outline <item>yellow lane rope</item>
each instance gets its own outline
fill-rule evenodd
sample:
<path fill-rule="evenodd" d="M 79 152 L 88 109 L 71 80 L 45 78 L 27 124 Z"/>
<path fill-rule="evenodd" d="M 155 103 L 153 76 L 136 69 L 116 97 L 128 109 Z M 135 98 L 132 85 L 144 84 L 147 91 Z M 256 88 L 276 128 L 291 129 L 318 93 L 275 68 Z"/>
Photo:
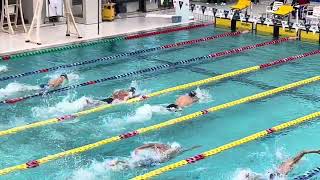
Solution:
<path fill-rule="evenodd" d="M 209 113 L 228 108 L 241 104 L 256 100 L 270 96 L 291 89 L 296 88 L 300 86 L 315 82 L 320 80 L 320 76 L 317 76 L 300 81 L 266 91 L 230 102 L 223 104 L 201 111 L 196 112 L 191 114 L 176 118 L 154 125 L 143 128 L 127 133 L 102 140 L 97 142 L 72 149 L 62 152 L 44 157 L 40 159 L 31 161 L 18 165 L 6 168 L 0 170 L 0 175 L 3 175 L 17 171 L 22 170 L 38 167 L 39 165 L 47 163 L 54 160 L 88 151 L 95 148 L 108 144 L 119 141 L 139 135 L 145 133 L 163 128 L 201 116 Z"/>
<path fill-rule="evenodd" d="M 275 132 L 279 132 L 280 131 L 288 128 L 305 122 L 311 120 L 320 116 L 320 112 L 316 112 L 311 114 L 310 114 L 291 121 L 278 125 L 266 130 L 261 131 L 243 138 L 218 147 L 202 153 L 186 159 L 177 162 L 160 168 L 149 172 L 143 175 L 135 177 L 131 180 L 142 180 L 149 179 L 155 176 L 157 176 L 166 172 L 182 167 L 186 165 L 191 164 L 204 159 L 208 157 L 213 156 L 217 154 L 230 149 L 264 137 L 269 135 Z"/>
<path fill-rule="evenodd" d="M 172 92 L 185 89 L 210 83 L 218 81 L 223 79 L 232 77 L 248 73 L 259 70 L 261 68 L 258 66 L 255 66 L 251 67 L 235 71 L 220 75 L 205 79 L 173 87 L 155 92 L 138 98 L 134 98 L 129 100 L 124 103 L 126 104 L 135 103 L 153 97 L 159 96 L 163 94 Z M 71 115 L 67 115 L 62 117 L 49 119 L 47 120 L 40 121 L 26 125 L 16 127 L 5 130 L 0 131 L 0 136 L 3 136 L 12 134 L 26 130 L 30 129 L 49 125 L 72 119 L 83 116 L 102 111 L 113 107 L 119 105 L 119 104 L 112 105 L 110 104 L 106 104 L 108 105 L 103 105 L 87 110 L 75 113 Z"/>

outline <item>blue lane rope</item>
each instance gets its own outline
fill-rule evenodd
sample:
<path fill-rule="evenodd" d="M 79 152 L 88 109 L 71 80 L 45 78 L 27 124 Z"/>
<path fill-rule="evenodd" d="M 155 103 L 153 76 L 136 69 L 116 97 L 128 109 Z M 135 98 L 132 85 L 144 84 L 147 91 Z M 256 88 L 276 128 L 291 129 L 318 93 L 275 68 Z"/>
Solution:
<path fill-rule="evenodd" d="M 171 68 L 179 65 L 183 65 L 202 60 L 210 58 L 216 58 L 228 55 L 235 54 L 252 49 L 269 45 L 279 44 L 280 43 L 285 42 L 289 40 L 289 38 L 281 38 L 281 39 L 269 41 L 265 42 L 233 49 L 204 56 L 192 58 L 187 60 L 184 60 L 172 63 L 169 63 L 157 66 L 144 69 L 126 73 L 119 75 L 115 75 L 110 77 L 104 78 L 97 80 L 90 81 L 79 84 L 68 86 L 61 88 L 45 92 L 39 92 L 32 95 L 28 95 L 21 97 L 0 101 L 0 104 L 11 104 L 28 99 L 35 98 L 33 97 L 41 96 L 58 92 L 61 92 L 73 89 L 80 87 L 91 85 L 108 81 L 124 78 L 132 76 L 146 73 L 156 71 L 167 68 Z"/>
<path fill-rule="evenodd" d="M 295 177 L 294 180 L 307 180 L 312 178 L 316 176 L 316 175 L 319 176 L 320 174 L 320 167 L 317 167 L 311 170 L 306 172 L 302 175 Z"/>
<path fill-rule="evenodd" d="M 181 42 L 156 47 L 129 52 L 119 54 L 111 56 L 104 57 L 97 59 L 89 60 L 68 64 L 37 70 L 9 76 L 4 77 L 0 77 L 0 81 L 2 81 L 14 79 L 23 77 L 37 74 L 42 73 L 46 73 L 50 71 L 54 71 L 56 70 L 74 67 L 86 65 L 95 63 L 108 61 L 123 57 L 131 56 L 136 55 L 142 54 L 165 49 L 173 48 L 186 45 L 190 45 L 220 38 L 239 35 L 242 33 L 238 31 L 239 32 L 229 32 L 212 36 Z"/>

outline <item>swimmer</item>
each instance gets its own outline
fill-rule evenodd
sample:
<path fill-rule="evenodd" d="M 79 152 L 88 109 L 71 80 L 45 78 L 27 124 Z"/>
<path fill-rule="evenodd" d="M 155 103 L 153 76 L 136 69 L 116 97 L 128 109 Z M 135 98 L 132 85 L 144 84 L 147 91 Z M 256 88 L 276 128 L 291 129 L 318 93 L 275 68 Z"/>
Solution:
<path fill-rule="evenodd" d="M 132 87 L 128 90 L 119 90 L 114 92 L 111 97 L 104 99 L 100 100 L 109 104 L 111 104 L 120 103 L 128 100 L 139 96 L 140 95 L 136 95 L 136 88 Z"/>
<path fill-rule="evenodd" d="M 277 168 L 275 172 L 273 172 L 269 173 L 267 179 L 270 180 L 274 180 L 275 178 L 279 178 L 284 177 L 293 170 L 294 166 L 298 164 L 300 161 L 305 155 L 314 153 L 316 154 L 320 154 L 320 150 L 314 150 L 310 151 L 303 151 L 293 158 L 288 160 L 284 162 Z M 244 178 L 243 179 L 249 180 L 258 179 L 256 180 L 263 179 L 261 175 L 254 173 L 246 173 Z"/>
<path fill-rule="evenodd" d="M 169 111 L 172 111 L 183 110 L 181 109 L 187 106 L 189 106 L 198 101 L 199 101 L 199 97 L 198 99 L 197 94 L 195 91 L 192 91 L 187 94 L 188 95 L 183 95 L 181 96 L 177 99 L 175 104 L 171 104 L 166 107 Z"/>
<path fill-rule="evenodd" d="M 108 165 L 111 167 L 119 166 L 124 169 L 132 167 L 142 167 L 151 166 L 155 164 L 162 163 L 166 162 L 180 154 L 197 148 L 201 146 L 196 146 L 186 149 L 185 149 L 180 146 L 172 146 L 167 144 L 155 143 L 149 143 L 144 145 L 143 145 L 135 149 L 132 154 L 131 160 L 117 160 L 111 161 Z"/>
<path fill-rule="evenodd" d="M 61 86 L 65 83 L 68 82 L 68 78 L 67 74 L 64 73 L 62 74 L 57 78 L 49 81 L 48 84 L 45 84 L 39 86 L 42 88 L 50 89 L 53 88 L 57 88 Z"/>

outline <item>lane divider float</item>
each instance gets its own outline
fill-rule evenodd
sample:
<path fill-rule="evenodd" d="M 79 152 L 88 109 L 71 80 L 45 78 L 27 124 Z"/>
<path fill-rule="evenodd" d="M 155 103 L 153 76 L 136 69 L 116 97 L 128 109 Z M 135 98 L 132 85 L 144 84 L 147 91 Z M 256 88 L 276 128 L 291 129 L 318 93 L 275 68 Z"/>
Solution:
<path fill-rule="evenodd" d="M 314 55 L 320 54 L 320 50 L 316 50 L 298 55 L 292 56 L 274 61 L 264 64 L 234 71 L 220 75 L 197 81 L 165 89 L 148 94 L 141 97 L 130 99 L 123 104 L 128 104 L 140 102 L 160 95 L 176 91 L 187 89 L 193 87 L 199 86 L 219 81 L 224 79 L 233 77 L 268 68 L 270 68 L 277 65 L 281 65 L 298 59 Z M 103 105 L 87 110 L 78 112 L 73 114 L 55 118 L 45 120 L 36 122 L 26 125 L 16 127 L 5 130 L 0 131 L 0 136 L 3 136 L 12 134 L 30 129 L 41 127 L 57 123 L 64 121 L 71 120 L 94 113 L 95 113 L 117 106 L 122 104 L 116 104 L 112 105 L 108 103 L 107 105 Z"/>
<path fill-rule="evenodd" d="M 278 125 L 266 130 L 261 131 L 243 138 L 229 143 L 210 150 L 194 156 L 163 167 L 149 172 L 143 175 L 135 177 L 131 180 L 142 180 L 151 179 L 151 178 L 172 170 L 191 164 L 193 164 L 199 161 L 218 154 L 222 152 L 236 147 L 247 143 L 267 136 L 283 130 L 306 122 L 319 117 L 320 116 L 320 112 L 316 112 L 306 116 Z M 313 171 L 310 174 L 320 173 L 320 168 L 318 168 Z M 298 177 L 299 180 L 306 180 L 303 178 L 299 179 Z"/>
<path fill-rule="evenodd" d="M 279 93 L 285 91 L 301 86 L 319 81 L 320 80 L 320 76 L 317 76 L 310 78 L 289 84 L 253 95 L 249 96 L 233 101 L 223 104 L 216 106 L 200 111 L 176 118 L 157 124 L 150 126 L 138 129 L 130 132 L 104 139 L 96 142 L 72 149 L 55 154 L 46 156 L 42 158 L 18 165 L 2 169 L 0 169 L 0 175 L 3 175 L 17 171 L 29 169 L 34 168 L 51 161 L 63 158 L 69 156 L 85 152 L 102 146 L 108 144 L 116 142 L 130 138 L 149 132 L 154 131 L 183 122 L 205 115 L 209 113 L 214 112 L 232 107 L 237 105 L 242 104 L 271 96 Z"/>
<path fill-rule="evenodd" d="M 118 36 L 114 38 L 109 38 L 95 41 L 87 42 L 83 42 L 75 44 L 67 45 L 61 47 L 57 47 L 42 49 L 34 51 L 30 51 L 16 54 L 9 55 L 5 55 L 1 57 L 0 56 L 0 60 L 8 61 L 8 60 L 17 58 L 30 56 L 42 54 L 54 52 L 71 49 L 82 47 L 92 46 L 93 45 L 105 43 L 109 43 L 124 40 L 130 40 L 142 38 L 152 36 L 163 34 L 166 34 L 180 31 L 187 30 L 195 29 L 205 27 L 213 24 L 211 23 L 205 23 L 201 24 L 198 24 L 186 26 L 169 28 L 162 30 L 155 31 L 149 32 L 144 32 L 132 35 L 122 36 Z"/>
<path fill-rule="evenodd" d="M 290 38 L 281 38 L 281 39 L 269 41 L 252 45 L 250 45 L 221 52 L 215 53 L 209 55 L 192 58 L 187 60 L 183 60 L 173 63 L 169 63 L 160 65 L 153 67 L 151 67 L 144 69 L 113 76 L 104 78 L 97 80 L 88 81 L 80 84 L 77 84 L 60 88 L 45 92 L 40 92 L 30 95 L 28 95 L 11 99 L 0 101 L 0 104 L 12 104 L 32 98 L 50 94 L 61 92 L 86 86 L 93 85 L 104 82 L 114 80 L 130 77 L 135 75 L 139 75 L 152 72 L 158 71 L 160 70 L 172 68 L 176 66 L 189 64 L 192 63 L 211 58 L 217 58 L 229 55 L 236 54 L 250 50 L 271 45 L 279 44 L 290 40 Z"/>
<path fill-rule="evenodd" d="M 42 73 L 46 73 L 57 70 L 69 68 L 98 63 L 104 62 L 120 58 L 137 55 L 141 54 L 146 53 L 173 48 L 179 47 L 182 46 L 191 45 L 216 39 L 233 36 L 237 36 L 243 34 L 239 31 L 237 32 L 229 32 L 212 36 L 197 39 L 180 42 L 161 46 L 151 48 L 147 49 L 143 49 L 130 52 L 127 52 L 110 56 L 100 58 L 96 59 L 77 62 L 47 68 L 43 68 L 38 70 L 31 71 L 13 75 L 2 77 L 0 77 L 0 81 L 10 80 L 23 77 Z"/>
<path fill-rule="evenodd" d="M 320 167 L 317 167 L 311 170 L 306 172 L 302 175 L 295 177 L 294 180 L 307 180 L 315 177 L 315 176 L 320 174 Z"/>

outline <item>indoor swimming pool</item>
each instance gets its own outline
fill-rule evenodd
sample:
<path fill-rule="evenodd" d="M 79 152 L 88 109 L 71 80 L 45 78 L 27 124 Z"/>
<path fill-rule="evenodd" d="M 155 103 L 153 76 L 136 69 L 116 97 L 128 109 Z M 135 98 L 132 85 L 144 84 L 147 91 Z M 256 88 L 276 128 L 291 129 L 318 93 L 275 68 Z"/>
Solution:
<path fill-rule="evenodd" d="M 272 37 L 256 35 L 250 33 L 218 38 L 193 44 L 118 57 L 105 62 L 100 62 L 20 77 L 3 80 L 3 78 L 31 71 L 105 57 L 145 49 L 227 33 L 227 30 L 216 28 L 210 25 L 205 27 L 129 40 L 117 41 L 23 57 L 0 62 L 0 91 L 1 111 L 0 132 L 12 128 L 32 123 L 75 113 L 83 110 L 87 99 L 104 99 L 118 89 L 136 88 L 139 94 L 145 95 L 172 87 L 271 62 L 276 60 L 317 50 L 320 45 L 293 40 L 286 41 L 254 48 L 221 57 L 202 59 L 189 63 L 174 65 L 175 62 L 242 47 L 272 41 Z M 161 167 L 195 155 L 268 128 L 318 111 L 320 99 L 316 89 L 320 86 L 319 82 L 314 82 L 264 98 L 206 114 L 197 118 L 116 142 L 107 144 L 79 154 L 57 159 L 33 168 L 4 175 L 1 179 L 130 179 Z M 265 69 L 261 69 L 210 83 L 162 94 L 140 102 L 120 105 L 73 119 L 28 129 L 14 133 L 0 136 L 1 147 L 0 152 L 0 170 L 105 139 L 186 115 L 299 81 L 318 76 L 320 68 L 317 64 L 318 54 L 310 56 Z M 314 120 L 223 152 L 207 159 L 161 175 L 154 179 L 238 179 L 244 170 L 265 174 L 276 167 L 284 160 L 295 155 L 303 150 L 319 149 L 318 120 Z M 166 143 L 187 148 L 195 146 L 201 147 L 183 153 L 167 162 L 149 167 L 141 167 L 125 169 L 115 169 L 107 167 L 109 162 L 116 159 L 127 159 L 136 147 L 151 142 Z M 35 96 L 15 103 L 5 103 L 5 100 L 32 95 L 42 90 L 38 86 L 63 73 L 68 74 L 69 82 L 66 86 L 75 87 L 58 92 Z M 200 97 L 199 102 L 178 112 L 169 112 L 164 107 L 174 102 L 179 96 L 187 93 L 194 89 Z M 319 165 L 320 155 L 310 155 L 303 159 L 300 165 L 289 174 L 289 180 Z M 165 68 L 133 74 L 128 77 L 121 77 L 103 82 L 88 83 L 84 86 L 76 86 L 79 84 L 158 66 L 169 64 L 171 68 Z"/>

